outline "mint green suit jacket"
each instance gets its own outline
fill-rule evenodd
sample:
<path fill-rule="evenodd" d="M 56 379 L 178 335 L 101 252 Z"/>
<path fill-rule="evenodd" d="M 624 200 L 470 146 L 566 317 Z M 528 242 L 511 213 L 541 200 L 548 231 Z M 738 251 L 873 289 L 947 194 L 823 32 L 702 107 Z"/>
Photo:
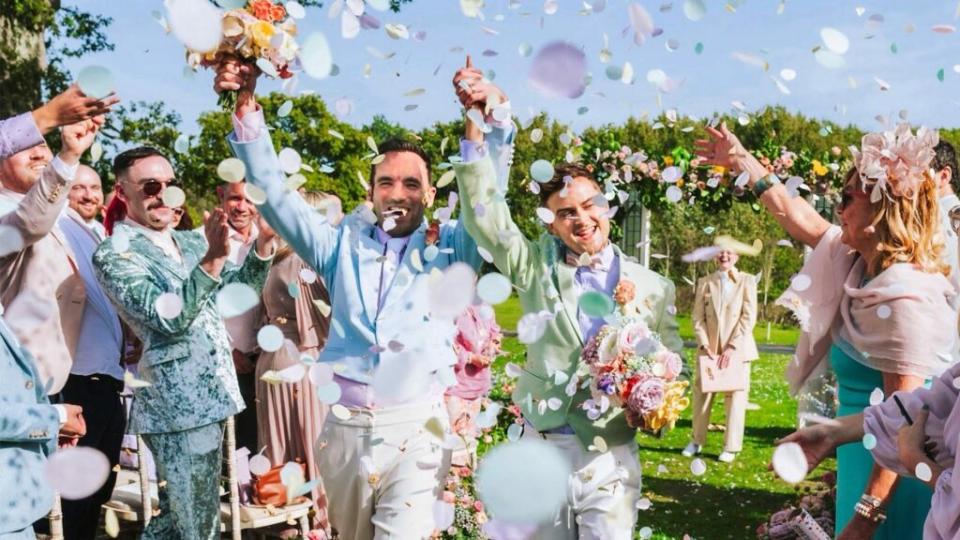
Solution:
<path fill-rule="evenodd" d="M 590 420 L 581 405 L 590 397 L 589 389 L 580 388 L 571 398 L 564 390 L 577 371 L 584 342 L 578 320 L 578 291 L 574 280 L 576 268 L 565 263 L 565 247 L 554 235 L 544 234 L 536 242 L 525 238 L 514 223 L 505 200 L 497 192 L 496 170 L 490 158 L 455 165 L 461 200 L 461 220 L 478 245 L 491 253 L 498 270 L 510 280 L 518 291 L 524 314 L 546 311 L 554 314 L 541 338 L 527 347 L 527 357 L 513 395 L 514 402 L 520 406 L 525 418 L 539 431 L 570 425 L 585 448 L 594 443 L 595 437 L 601 437 L 608 446 L 623 444 L 633 439 L 636 431 L 628 426 L 621 408 L 611 408 L 596 420 Z M 651 329 L 659 333 L 665 346 L 677 352 L 681 351 L 682 345 L 673 311 L 675 288 L 671 281 L 643 267 L 614 246 L 620 265 L 619 280 L 628 279 L 636 285 L 636 296 L 627 306 L 628 313 L 639 313 Z M 485 210 L 481 216 L 474 210 L 479 202 Z M 556 404 L 559 399 L 559 408 L 550 408 L 546 403 Z"/>

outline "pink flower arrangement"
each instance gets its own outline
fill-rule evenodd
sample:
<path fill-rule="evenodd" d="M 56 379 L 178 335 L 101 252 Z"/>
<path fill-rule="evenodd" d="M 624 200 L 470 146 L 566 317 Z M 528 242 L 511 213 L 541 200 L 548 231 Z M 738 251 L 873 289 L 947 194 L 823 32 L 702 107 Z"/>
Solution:
<path fill-rule="evenodd" d="M 933 149 L 939 142 L 938 132 L 921 126 L 914 135 L 908 123 L 901 123 L 893 130 L 867 134 L 862 139 L 861 148 L 850 147 L 855 166 L 860 175 L 864 191 L 870 190 L 871 202 L 878 202 L 882 194 L 911 198 L 915 196 L 929 171 L 930 164 L 935 154 Z"/>

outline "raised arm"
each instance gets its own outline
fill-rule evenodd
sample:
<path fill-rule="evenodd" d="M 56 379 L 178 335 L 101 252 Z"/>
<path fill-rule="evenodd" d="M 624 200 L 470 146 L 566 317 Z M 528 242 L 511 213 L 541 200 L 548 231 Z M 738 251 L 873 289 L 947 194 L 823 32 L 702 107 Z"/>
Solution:
<path fill-rule="evenodd" d="M 815 247 L 830 225 L 806 200 L 800 197 L 791 197 L 782 184 L 778 183 L 763 192 L 759 198 L 763 205 L 791 237 L 811 247 Z M 711 139 L 696 141 L 698 155 L 709 164 L 721 166 L 733 171 L 740 171 L 749 173 L 748 187 L 753 188 L 758 181 L 771 173 L 751 154 L 747 151 L 739 139 L 722 123 L 719 130 L 711 127 L 706 128 Z"/>
<path fill-rule="evenodd" d="M 512 157 L 513 127 L 510 121 L 495 123 L 489 137 L 468 117 L 465 121 L 465 135 L 461 143 L 462 163 L 454 163 L 461 200 L 461 222 L 478 246 L 492 254 L 496 267 L 516 285 L 524 289 L 536 273 L 536 246 L 524 237 L 512 219 L 509 208 L 504 197 Z M 465 109 L 484 109 L 491 95 L 496 95 L 498 104 L 508 102 L 500 89 L 487 83 L 481 83 L 482 75 L 471 63 L 468 56 L 466 67 L 458 71 L 452 83 Z"/>
<path fill-rule="evenodd" d="M 23 242 L 22 249 L 28 247 L 48 234 L 53 228 L 68 200 L 69 186 L 72 182 L 78 166 L 81 155 L 90 147 L 103 121 L 102 116 L 65 127 L 62 133 L 63 147 L 59 153 L 42 172 L 39 180 L 30 188 L 14 210 L 0 217 L 0 225 L 12 227 L 19 232 Z M 14 256 L 21 250 L 17 250 L 4 257 Z"/>
<path fill-rule="evenodd" d="M 234 131 L 227 139 L 234 153 L 246 165 L 246 181 L 266 193 L 266 202 L 258 207 L 265 219 L 292 247 L 304 261 L 318 272 L 322 273 L 336 265 L 336 257 L 340 236 L 340 230 L 328 222 L 325 216 L 317 212 L 296 192 L 288 189 L 285 185 L 286 176 L 281 169 L 278 157 L 265 125 L 262 110 L 255 100 L 256 68 L 233 60 L 225 60 L 219 68 L 215 88 L 217 92 L 228 90 L 240 90 L 234 117 Z"/>
<path fill-rule="evenodd" d="M 112 106 L 119 102 L 119 98 L 112 94 L 102 99 L 89 98 L 74 84 L 65 91 L 31 112 L 24 113 L 7 119 L 0 120 L 0 160 L 22 151 L 44 143 L 43 135 L 58 127 L 76 123 L 106 114 Z"/>

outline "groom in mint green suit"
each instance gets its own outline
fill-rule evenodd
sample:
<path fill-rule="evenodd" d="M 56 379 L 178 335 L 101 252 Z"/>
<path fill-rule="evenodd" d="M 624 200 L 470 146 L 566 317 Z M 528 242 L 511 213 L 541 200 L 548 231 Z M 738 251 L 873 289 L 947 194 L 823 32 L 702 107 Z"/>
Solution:
<path fill-rule="evenodd" d="M 535 242 L 524 237 L 515 224 L 503 196 L 506 178 L 499 178 L 495 162 L 504 158 L 500 143 L 512 139 L 495 128 L 485 143 L 483 131 L 468 119 L 466 137 L 461 143 L 462 163 L 455 164 L 461 200 L 461 218 L 478 245 L 492 254 L 496 266 L 517 288 L 525 315 L 537 314 L 547 322 L 541 338 L 527 345 L 527 358 L 512 398 L 520 407 L 528 425 L 567 456 L 573 471 L 567 501 L 553 522 L 541 525 L 536 538 L 630 539 L 636 518 L 636 503 L 640 495 L 640 465 L 637 455 L 636 430 L 628 424 L 622 409 L 612 407 L 598 416 L 583 408 L 590 395 L 588 389 L 578 388 L 576 374 L 583 346 L 604 323 L 579 311 L 577 302 L 582 292 L 595 291 L 611 296 L 620 281 L 632 281 L 637 293 L 626 305 L 628 312 L 639 314 L 669 349 L 679 352 L 682 348 L 673 308 L 675 289 L 671 282 L 625 256 L 609 239 L 610 222 L 599 184 L 588 169 L 575 165 L 558 166 L 552 180 L 540 185 L 541 206 L 548 209 L 554 218 L 545 235 Z M 499 89 L 483 80 L 482 73 L 469 64 L 458 72 L 453 82 L 464 108 L 485 107 L 488 101 L 508 102 Z"/>

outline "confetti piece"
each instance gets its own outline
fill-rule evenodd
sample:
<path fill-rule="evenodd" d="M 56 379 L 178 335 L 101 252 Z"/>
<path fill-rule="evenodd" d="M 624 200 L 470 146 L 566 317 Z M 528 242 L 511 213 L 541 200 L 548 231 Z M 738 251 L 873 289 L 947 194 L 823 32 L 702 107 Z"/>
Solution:
<path fill-rule="evenodd" d="M 540 523 L 551 518 L 566 498 L 566 489 L 571 472 L 569 462 L 554 446 L 539 440 L 528 439 L 496 446 L 483 457 L 477 470 L 476 483 L 478 495 L 492 514 L 505 521 L 517 523 Z"/>
<path fill-rule="evenodd" d="M 74 500 L 86 498 L 96 492 L 106 481 L 111 469 L 109 461 L 103 453 L 94 448 L 78 446 L 62 448 L 47 457 L 44 466 L 45 475 L 54 490 L 59 492 L 62 498 L 68 500 Z"/>
<path fill-rule="evenodd" d="M 774 451 L 772 461 L 774 472 L 787 483 L 796 484 L 802 481 L 807 475 L 809 468 L 806 457 L 802 448 L 799 444 L 791 442 L 778 445 Z"/>

